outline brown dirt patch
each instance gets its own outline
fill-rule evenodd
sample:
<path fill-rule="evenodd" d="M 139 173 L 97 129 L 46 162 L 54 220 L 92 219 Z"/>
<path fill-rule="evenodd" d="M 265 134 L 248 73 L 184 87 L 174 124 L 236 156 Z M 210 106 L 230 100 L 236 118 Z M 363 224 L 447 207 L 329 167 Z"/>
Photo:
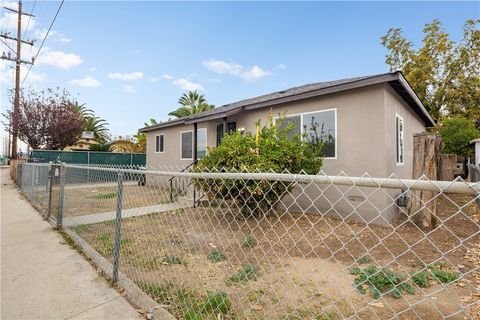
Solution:
<path fill-rule="evenodd" d="M 350 222 L 316 214 L 302 214 L 279 212 L 266 218 L 241 220 L 229 208 L 215 207 L 180 210 L 126 219 L 122 223 L 121 270 L 139 284 L 148 284 L 147 292 L 164 303 L 165 297 L 172 293 L 171 288 L 186 288 L 199 294 L 193 296 L 206 296 L 208 292 L 221 290 L 227 293 L 232 302 L 231 318 L 254 319 L 313 319 L 344 318 L 356 315 L 363 319 L 380 319 L 396 317 L 402 319 L 441 319 L 450 315 L 452 319 L 461 319 L 477 313 L 480 285 L 480 249 L 479 210 L 469 197 L 450 195 L 438 199 L 438 216 L 441 226 L 427 234 L 406 220 L 394 228 Z M 447 285 L 432 280 L 432 286 L 426 289 L 415 286 L 415 295 L 405 294 L 399 299 L 384 295 L 376 302 L 370 294 L 360 295 L 353 285 L 354 276 L 348 273 L 352 267 L 365 267 L 370 264 L 391 269 L 405 275 L 437 262 L 442 264 L 442 268 L 461 273 L 460 279 Z M 98 251 L 108 258 L 112 255 L 114 231 L 110 222 L 76 227 L 75 231 Z M 245 265 L 255 265 L 259 272 L 255 278 L 239 284 L 227 281 Z M 213 263 L 206 258 L 211 250 L 219 250 L 226 255 L 227 261 Z M 173 303 L 193 304 L 190 300 L 168 300 L 170 310 L 177 316 L 184 316 L 182 309 L 175 307 Z M 181 259 L 182 264 L 166 265 L 164 258 L 172 254 Z M 244 245 L 246 237 L 256 240 L 252 249 Z"/>

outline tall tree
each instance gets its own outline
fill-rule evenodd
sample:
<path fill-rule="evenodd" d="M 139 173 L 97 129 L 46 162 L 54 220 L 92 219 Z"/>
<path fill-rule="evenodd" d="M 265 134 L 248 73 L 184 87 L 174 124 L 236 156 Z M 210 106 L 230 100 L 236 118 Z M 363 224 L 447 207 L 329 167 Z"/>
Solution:
<path fill-rule="evenodd" d="M 84 131 L 89 131 L 93 132 L 95 140 L 100 143 L 103 144 L 109 139 L 109 131 L 107 127 L 108 123 L 105 120 L 95 116 L 87 116 L 85 122 Z"/>
<path fill-rule="evenodd" d="M 146 134 L 141 132 L 138 132 L 137 134 L 133 136 L 135 139 L 136 140 L 137 152 L 146 152 Z M 146 127 L 158 124 L 157 120 L 153 118 L 151 118 L 150 117 L 149 122 L 144 122 L 144 126 Z"/>
<path fill-rule="evenodd" d="M 197 91 L 189 91 L 188 93 L 184 93 L 179 99 L 178 102 L 181 106 L 176 110 L 168 114 L 170 115 L 179 118 L 185 117 L 194 114 L 213 109 L 215 106 L 207 103 L 207 102 L 203 94 L 198 93 Z"/>
<path fill-rule="evenodd" d="M 480 129 L 480 32 L 478 28 L 480 20 L 467 20 L 464 26 L 463 39 L 457 44 L 451 40 L 443 28 L 439 20 L 435 20 L 431 23 L 426 24 L 423 30 L 424 36 L 421 48 L 415 49 L 414 44 L 403 36 L 401 28 L 391 28 L 381 39 L 382 45 L 387 48 L 386 62 L 390 67 L 391 71 L 402 70 L 405 76 L 434 119 L 439 121 L 448 116 L 461 116 L 476 120 Z"/>
<path fill-rule="evenodd" d="M 81 133 L 85 123 L 83 117 L 76 112 L 69 94 L 66 90 L 57 90 L 50 89 L 39 91 L 32 90 L 27 93 L 21 90 L 18 126 L 19 138 L 33 149 L 45 148 L 48 149 L 62 149 L 67 146 L 73 144 Z M 12 114 L 13 110 L 8 110 L 4 116 L 8 118 Z M 11 99 L 13 99 L 13 93 L 11 93 Z"/>

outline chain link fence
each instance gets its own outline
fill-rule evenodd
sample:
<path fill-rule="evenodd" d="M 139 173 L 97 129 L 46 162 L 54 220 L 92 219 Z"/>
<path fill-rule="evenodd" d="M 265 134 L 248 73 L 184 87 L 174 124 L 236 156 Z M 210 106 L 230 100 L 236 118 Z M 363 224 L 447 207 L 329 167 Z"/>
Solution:
<path fill-rule="evenodd" d="M 177 319 L 476 319 L 480 316 L 480 210 L 476 202 L 480 197 L 480 184 L 466 182 L 460 179 L 450 182 L 399 179 L 393 175 L 387 178 L 351 177 L 344 174 L 329 176 L 322 172 L 316 176 L 252 172 L 198 172 L 192 167 L 187 170 L 171 167 L 166 168 L 90 167 L 71 165 L 50 165 L 20 164 L 17 182 L 23 193 L 45 216 L 49 216 L 72 237 L 109 278 L 121 286 L 132 301 L 153 314 L 166 310 Z M 435 220 L 435 228 L 423 229 L 416 224 L 414 216 L 429 213 Z M 419 196 L 420 192 L 428 192 L 430 197 Z"/>

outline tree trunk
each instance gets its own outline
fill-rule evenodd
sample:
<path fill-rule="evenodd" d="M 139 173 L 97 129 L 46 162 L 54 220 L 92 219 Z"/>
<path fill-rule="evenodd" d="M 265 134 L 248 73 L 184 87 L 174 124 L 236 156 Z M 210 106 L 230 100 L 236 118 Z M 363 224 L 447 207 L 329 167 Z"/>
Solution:
<path fill-rule="evenodd" d="M 434 134 L 423 133 L 414 135 L 413 179 L 418 179 L 422 177 L 424 179 L 437 180 L 440 154 L 443 144 L 441 137 Z M 427 191 L 419 191 L 417 190 L 412 192 L 412 199 L 410 209 L 410 214 L 414 223 L 423 230 L 428 230 L 434 228 L 436 224 L 436 205 L 435 192 Z"/>

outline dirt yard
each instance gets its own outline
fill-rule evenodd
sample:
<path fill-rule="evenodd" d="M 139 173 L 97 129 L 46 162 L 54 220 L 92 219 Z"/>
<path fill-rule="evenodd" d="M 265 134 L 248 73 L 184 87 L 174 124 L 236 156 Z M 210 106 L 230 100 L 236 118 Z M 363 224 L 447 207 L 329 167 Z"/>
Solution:
<path fill-rule="evenodd" d="M 427 234 L 408 222 L 402 222 L 396 227 L 372 226 L 330 218 L 322 215 L 279 212 L 266 218 L 241 220 L 227 208 L 218 207 L 187 209 L 126 219 L 122 223 L 121 270 L 179 319 L 213 319 L 228 318 L 251 319 L 337 319 L 351 317 L 366 319 L 388 319 L 396 316 L 401 319 L 441 319 L 449 316 L 453 319 L 473 318 L 479 314 L 480 286 L 480 211 L 468 196 L 449 195 L 438 199 L 439 228 Z M 360 272 L 374 266 L 388 269 L 401 277 L 405 290 L 395 297 L 382 293 L 377 301 L 368 287 L 369 282 L 376 283 L 373 277 L 356 288 L 354 282 Z M 104 256 L 111 259 L 114 235 L 111 222 L 92 225 L 77 226 L 74 230 Z M 81 200 L 76 193 L 70 194 L 73 200 L 86 202 L 94 212 L 104 211 L 113 199 L 94 200 L 96 195 L 107 194 L 110 190 L 97 189 L 84 192 Z M 427 271 L 414 282 L 412 274 L 421 270 Z M 126 202 L 129 206 L 137 205 L 133 198 Z M 142 188 L 142 199 L 146 199 L 146 189 Z M 77 208 L 85 209 L 85 203 Z M 359 292 L 366 289 L 365 295 Z"/>
<path fill-rule="evenodd" d="M 100 185 L 91 184 L 87 186 L 81 185 L 73 185 L 65 187 L 64 210 L 64 217 L 69 217 L 99 213 L 113 211 L 115 211 L 117 186 L 115 182 L 110 184 L 98 184 Z M 136 208 L 170 202 L 170 191 L 163 188 L 152 186 L 139 186 L 135 183 L 131 182 L 126 182 L 123 188 L 123 209 Z M 38 193 L 35 198 L 36 207 L 42 214 L 46 214 L 48 200 L 47 193 L 43 191 Z M 59 187 L 53 189 L 52 196 L 52 214 L 56 215 L 58 204 Z"/>

